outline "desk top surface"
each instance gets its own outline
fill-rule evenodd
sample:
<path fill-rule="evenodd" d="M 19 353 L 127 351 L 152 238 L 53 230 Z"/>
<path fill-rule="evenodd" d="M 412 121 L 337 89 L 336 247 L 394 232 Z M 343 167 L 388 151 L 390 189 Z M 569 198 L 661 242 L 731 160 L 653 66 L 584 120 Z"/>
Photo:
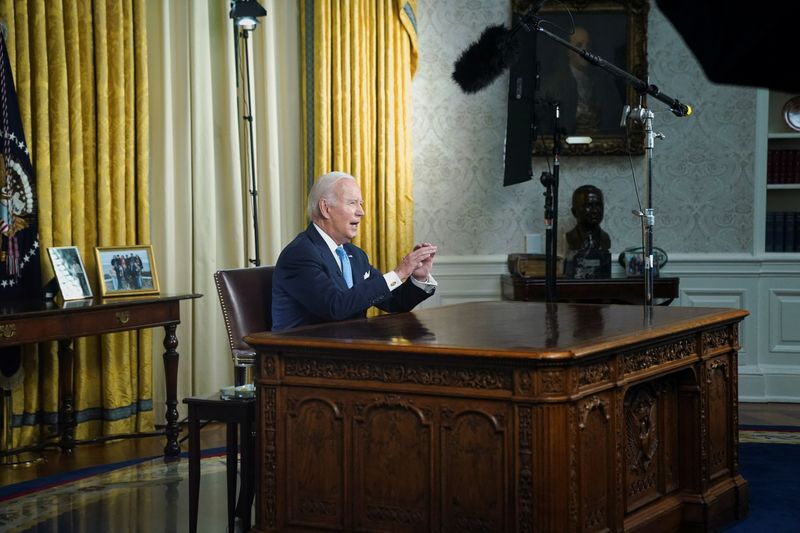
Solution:
<path fill-rule="evenodd" d="M 563 359 L 583 356 L 602 351 L 725 323 L 737 322 L 749 314 L 741 309 L 685 307 L 651 307 L 624 305 L 607 305 L 502 301 L 467 303 L 348 321 L 307 326 L 279 332 L 254 333 L 244 339 L 257 349 L 282 347 L 360 350 L 515 358 Z"/>
<path fill-rule="evenodd" d="M 102 298 L 98 297 L 78 300 L 58 301 L 40 299 L 22 300 L 7 302 L 0 302 L 0 320 L 15 320 L 23 318 L 34 318 L 39 316 L 58 315 L 66 313 L 92 311 L 90 310 L 111 309 L 136 305 L 148 305 L 201 297 L 201 294 L 162 294 L 160 295 L 132 296 L 126 297 Z"/>

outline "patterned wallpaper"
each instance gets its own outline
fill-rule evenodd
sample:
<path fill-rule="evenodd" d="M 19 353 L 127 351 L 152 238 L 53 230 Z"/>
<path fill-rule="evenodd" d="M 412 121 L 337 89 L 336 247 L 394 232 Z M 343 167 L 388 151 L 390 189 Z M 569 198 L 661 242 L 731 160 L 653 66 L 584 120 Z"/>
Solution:
<path fill-rule="evenodd" d="M 537 157 L 533 181 L 503 188 L 503 158 L 506 112 L 507 72 L 482 92 L 465 95 L 450 78 L 454 62 L 487 25 L 508 22 L 510 4 L 493 0 L 422 0 L 417 6 L 420 63 L 412 88 L 412 125 L 415 210 L 415 239 L 438 243 L 441 255 L 502 254 L 525 251 L 525 233 L 543 233 L 543 188 L 538 178 L 546 163 Z M 755 89 L 711 84 L 675 30 L 653 4 L 649 17 L 648 54 L 651 81 L 667 94 L 692 104 L 694 116 L 682 119 L 673 116 L 660 102 L 652 102 L 655 130 L 663 133 L 667 139 L 655 141 L 653 173 L 654 244 L 670 253 L 750 253 L 752 245 Z M 569 208 L 572 191 L 581 184 L 592 183 L 604 191 L 606 210 L 602 227 L 610 234 L 613 253 L 641 244 L 640 220 L 630 213 L 637 205 L 627 156 L 574 156 L 562 158 L 559 206 L 560 234 L 575 225 Z M 643 194 L 644 156 L 633 156 L 639 190 Z"/>

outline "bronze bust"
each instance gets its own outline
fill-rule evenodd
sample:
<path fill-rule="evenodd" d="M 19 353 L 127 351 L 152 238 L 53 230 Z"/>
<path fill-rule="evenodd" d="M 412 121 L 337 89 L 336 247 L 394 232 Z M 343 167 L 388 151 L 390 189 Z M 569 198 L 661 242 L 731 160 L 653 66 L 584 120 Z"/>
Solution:
<path fill-rule="evenodd" d="M 565 260 L 565 273 L 567 277 L 579 279 L 584 278 L 591 279 L 606 278 L 610 277 L 610 237 L 600 226 L 604 213 L 604 200 L 602 190 L 592 185 L 583 185 L 575 190 L 572 197 L 572 213 L 577 222 L 575 226 L 565 234 L 567 249 Z"/>
<path fill-rule="evenodd" d="M 586 248 L 598 248 L 604 250 L 610 250 L 610 239 L 608 235 L 600 226 L 604 213 L 604 199 L 602 191 L 593 185 L 583 185 L 575 190 L 572 197 L 572 207 L 571 211 L 577 222 L 574 228 L 566 233 L 567 250 L 578 250 Z"/>

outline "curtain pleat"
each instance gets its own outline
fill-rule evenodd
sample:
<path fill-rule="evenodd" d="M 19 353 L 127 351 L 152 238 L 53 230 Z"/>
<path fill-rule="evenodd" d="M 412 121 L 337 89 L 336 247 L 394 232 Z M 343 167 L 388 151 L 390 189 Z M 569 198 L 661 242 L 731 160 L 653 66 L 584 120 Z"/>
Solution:
<path fill-rule="evenodd" d="M 153 245 L 157 257 L 171 258 L 158 266 L 162 289 L 203 294 L 202 298 L 183 304 L 178 332 L 180 358 L 177 396 L 207 395 L 233 383 L 233 367 L 223 319 L 213 279 L 215 270 L 248 266 L 247 258 L 252 258 L 253 230 L 249 193 L 249 160 L 238 131 L 242 126 L 237 89 L 245 87 L 242 69 L 237 74 L 232 22 L 228 15 L 231 2 L 214 0 L 147 0 L 150 80 L 151 186 Z M 256 153 L 261 264 L 273 264 L 284 243 L 299 231 L 303 218 L 300 206 L 301 186 L 296 177 L 302 174 L 299 120 L 299 56 L 296 2 L 259 0 L 268 12 L 251 34 L 254 90 L 252 95 Z M 157 404 L 163 401 L 163 376 L 159 365 L 154 366 L 153 393 Z"/>
<path fill-rule="evenodd" d="M 416 66 L 415 2 L 392 0 L 305 0 L 301 11 L 303 54 L 304 133 L 306 164 L 303 189 L 306 194 L 316 177 L 332 170 L 348 171 L 358 179 L 365 201 L 365 215 L 355 242 L 367 251 L 376 266 L 385 271 L 394 267 L 413 246 L 413 209 L 409 103 L 412 77 Z"/>
<path fill-rule="evenodd" d="M 0 16 L 8 28 L 8 47 L 26 136 L 37 183 L 40 243 L 43 249 L 53 246 L 78 246 L 96 295 L 98 291 L 94 246 L 149 244 L 148 119 L 145 0 L 30 0 L 26 2 L 0 0 Z M 153 429 L 151 332 L 145 331 L 78 339 L 74 343 L 74 410 L 78 424 L 75 435 L 78 440 L 102 435 Z M 57 421 L 59 364 L 55 342 L 26 347 L 24 384 L 13 391 L 14 446 L 30 445 L 52 432 Z M 45 279 L 53 275 L 46 252 L 42 254 Z"/>

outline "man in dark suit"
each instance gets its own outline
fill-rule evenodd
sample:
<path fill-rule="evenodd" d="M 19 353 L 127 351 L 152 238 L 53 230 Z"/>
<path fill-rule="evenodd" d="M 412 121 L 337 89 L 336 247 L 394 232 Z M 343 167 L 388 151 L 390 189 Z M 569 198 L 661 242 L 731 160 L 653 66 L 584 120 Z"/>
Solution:
<path fill-rule="evenodd" d="M 350 242 L 356 235 L 360 221 L 364 214 L 360 188 L 353 177 L 343 172 L 332 172 L 319 177 L 309 193 L 308 213 L 312 221 L 306 229 L 284 248 L 277 261 L 273 279 L 272 300 L 272 330 L 281 330 L 302 325 L 364 317 L 368 308 L 374 306 L 389 312 L 408 311 L 433 294 L 437 284 L 430 273 L 437 248 L 429 243 L 422 243 L 415 246 L 395 269 L 383 274 L 370 264 L 366 253 Z"/>

